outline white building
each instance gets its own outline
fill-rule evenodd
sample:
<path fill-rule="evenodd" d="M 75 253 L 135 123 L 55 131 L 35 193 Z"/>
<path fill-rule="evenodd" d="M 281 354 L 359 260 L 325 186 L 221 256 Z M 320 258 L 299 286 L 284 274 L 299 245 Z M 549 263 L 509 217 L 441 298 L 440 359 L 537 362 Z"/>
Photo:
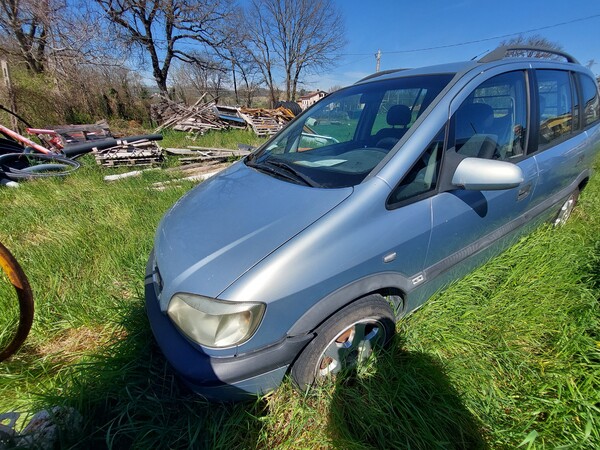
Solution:
<path fill-rule="evenodd" d="M 298 102 L 303 110 L 307 108 L 319 100 L 325 97 L 327 94 L 326 92 L 319 90 L 300 96 Z"/>

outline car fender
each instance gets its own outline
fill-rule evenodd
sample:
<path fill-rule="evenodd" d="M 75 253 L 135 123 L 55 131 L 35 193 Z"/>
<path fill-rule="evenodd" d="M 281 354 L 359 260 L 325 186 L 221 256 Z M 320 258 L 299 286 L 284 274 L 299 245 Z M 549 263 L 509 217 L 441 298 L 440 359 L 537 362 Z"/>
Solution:
<path fill-rule="evenodd" d="M 413 284 L 412 280 L 399 273 L 393 272 L 385 272 L 367 276 L 353 282 L 334 291 L 315 304 L 302 315 L 295 323 L 288 332 L 288 336 L 296 336 L 310 333 L 329 317 L 358 299 L 371 293 L 390 290 L 395 293 L 392 308 L 398 314 L 403 312 L 403 299 L 406 293 L 412 289 Z"/>

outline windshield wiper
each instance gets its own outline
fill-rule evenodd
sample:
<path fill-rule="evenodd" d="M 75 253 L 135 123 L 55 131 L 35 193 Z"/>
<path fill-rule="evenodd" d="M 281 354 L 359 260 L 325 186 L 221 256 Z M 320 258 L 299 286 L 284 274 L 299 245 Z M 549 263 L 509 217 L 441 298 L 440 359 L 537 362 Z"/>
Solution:
<path fill-rule="evenodd" d="M 281 168 L 294 175 L 297 179 L 302 181 L 305 184 L 312 187 L 320 187 L 320 184 L 315 181 L 311 178 L 304 174 L 298 171 L 286 162 L 279 160 L 270 159 L 263 162 L 268 165 L 275 166 Z"/>
<path fill-rule="evenodd" d="M 268 165 L 263 162 L 256 162 L 247 160 L 246 165 L 250 167 L 255 168 L 260 171 L 264 172 L 284 178 L 296 183 L 300 181 L 304 184 L 308 184 L 307 182 L 289 172 L 281 171 L 276 165 L 275 167 Z"/>

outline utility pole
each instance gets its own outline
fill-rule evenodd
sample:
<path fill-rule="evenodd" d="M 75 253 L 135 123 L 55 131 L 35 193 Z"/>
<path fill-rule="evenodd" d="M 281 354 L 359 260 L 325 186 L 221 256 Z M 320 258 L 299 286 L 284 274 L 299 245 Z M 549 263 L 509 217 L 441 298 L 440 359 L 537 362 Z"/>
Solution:
<path fill-rule="evenodd" d="M 16 100 L 15 95 L 10 77 L 10 74 L 7 61 L 3 59 L 0 61 L 0 65 L 4 81 L 7 91 L 10 108 L 13 113 L 17 114 L 16 107 Z M 18 120 L 15 115 L 11 115 L 11 123 L 12 129 L 19 133 L 21 132 Z"/>
<path fill-rule="evenodd" d="M 381 50 L 378 50 L 376 54 L 375 53 L 376 61 L 376 70 L 374 71 L 379 72 L 380 70 L 380 66 L 381 54 Z"/>

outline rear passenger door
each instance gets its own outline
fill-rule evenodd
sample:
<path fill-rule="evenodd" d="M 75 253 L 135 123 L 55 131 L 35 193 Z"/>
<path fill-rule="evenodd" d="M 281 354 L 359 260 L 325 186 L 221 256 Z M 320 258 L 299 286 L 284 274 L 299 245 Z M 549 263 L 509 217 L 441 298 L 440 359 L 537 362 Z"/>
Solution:
<path fill-rule="evenodd" d="M 581 132 L 578 96 L 575 81 L 574 74 L 566 70 L 548 69 L 536 69 L 535 75 L 534 91 L 536 95 L 537 116 L 533 130 L 537 138 L 537 147 L 534 156 L 539 168 L 539 181 L 533 200 L 534 204 L 539 204 L 546 200 L 551 201 L 553 196 L 566 196 L 571 192 L 569 186 L 576 179 L 584 164 L 586 141 L 585 133 Z M 562 200 L 558 197 L 554 202 Z"/>

